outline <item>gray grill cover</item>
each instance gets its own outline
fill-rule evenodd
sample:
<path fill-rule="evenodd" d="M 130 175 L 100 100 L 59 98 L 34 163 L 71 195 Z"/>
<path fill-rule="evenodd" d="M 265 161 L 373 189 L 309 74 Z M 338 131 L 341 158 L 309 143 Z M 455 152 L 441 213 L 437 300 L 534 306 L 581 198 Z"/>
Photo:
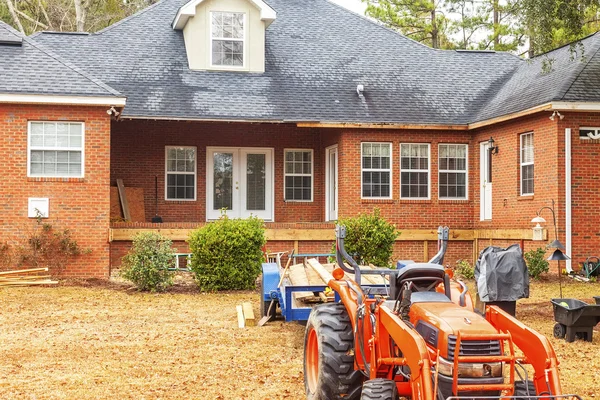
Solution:
<path fill-rule="evenodd" d="M 481 301 L 487 302 L 502 301 L 515 301 L 521 298 L 529 298 L 529 280 L 527 268 L 520 246 L 516 244 L 505 249 L 493 246 L 488 247 L 481 252 L 477 261 L 474 272 L 478 291 Z"/>

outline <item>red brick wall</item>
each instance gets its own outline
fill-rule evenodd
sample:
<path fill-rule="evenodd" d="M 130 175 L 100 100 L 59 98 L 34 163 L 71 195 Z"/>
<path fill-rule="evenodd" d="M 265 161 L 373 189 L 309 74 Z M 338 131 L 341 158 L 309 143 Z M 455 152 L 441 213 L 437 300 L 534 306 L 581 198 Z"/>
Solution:
<path fill-rule="evenodd" d="M 439 143 L 469 144 L 469 161 L 473 158 L 469 132 L 437 131 L 388 130 L 373 131 L 347 130 L 342 133 L 340 143 L 339 214 L 340 218 L 349 217 L 361 212 L 371 212 L 376 207 L 380 209 L 384 217 L 396 224 L 399 229 L 435 229 L 440 225 L 447 225 L 454 229 L 468 229 L 472 227 L 473 198 L 474 194 L 472 172 L 469 176 L 468 200 L 438 200 L 438 147 Z M 383 200 L 361 199 L 361 142 L 392 142 L 392 200 Z M 430 143 L 431 170 L 430 172 L 431 200 L 400 200 L 400 143 Z"/>
<path fill-rule="evenodd" d="M 275 200 L 275 222 L 319 222 L 324 220 L 324 149 L 319 132 L 312 129 L 299 129 L 290 124 L 260 124 L 214 123 L 160 121 L 120 121 L 112 123 L 111 176 L 111 184 L 116 186 L 116 179 L 123 179 L 126 186 L 144 188 L 146 218 L 149 222 L 154 215 L 154 176 L 158 176 L 159 213 L 165 222 L 198 221 L 206 221 L 206 146 L 237 147 L 253 147 L 274 148 Z M 165 163 L 165 149 L 167 145 L 197 147 L 197 201 L 164 201 Z M 283 151 L 287 148 L 299 148 L 314 149 L 314 187 L 313 202 L 285 202 L 283 190 Z"/>
<path fill-rule="evenodd" d="M 28 197 L 49 197 L 50 210 L 48 222 L 57 228 L 67 228 L 72 232 L 72 236 L 83 249 L 90 249 L 91 253 L 80 256 L 64 270 L 65 275 L 83 277 L 107 277 L 109 270 L 109 249 L 108 238 L 109 218 L 110 118 L 106 113 L 106 107 L 82 107 L 35 105 L 12 105 L 0 104 L 0 146 L 3 156 L 3 176 L 0 180 L 0 243 L 5 242 L 14 245 L 24 240 L 29 233 L 33 232 L 36 222 L 27 216 Z M 85 178 L 70 180 L 30 178 L 27 177 L 27 150 L 28 122 L 34 120 L 67 121 L 85 122 Z"/>
<path fill-rule="evenodd" d="M 550 113 L 544 112 L 530 116 L 476 130 L 473 134 L 472 148 L 476 152 L 472 164 L 473 185 L 475 192 L 473 200 L 473 227 L 483 229 L 493 229 L 532 228 L 531 220 L 542 206 L 549 205 L 552 199 L 559 201 L 558 187 L 560 183 L 559 168 L 559 161 L 557 157 L 559 142 L 557 136 L 558 122 L 549 120 Z M 492 157 L 493 186 L 492 191 L 492 221 L 480 221 L 480 149 L 480 142 L 488 141 L 492 136 L 500 151 Z M 520 196 L 520 134 L 534 132 L 534 196 Z M 547 220 L 551 220 L 547 215 L 543 215 Z"/>

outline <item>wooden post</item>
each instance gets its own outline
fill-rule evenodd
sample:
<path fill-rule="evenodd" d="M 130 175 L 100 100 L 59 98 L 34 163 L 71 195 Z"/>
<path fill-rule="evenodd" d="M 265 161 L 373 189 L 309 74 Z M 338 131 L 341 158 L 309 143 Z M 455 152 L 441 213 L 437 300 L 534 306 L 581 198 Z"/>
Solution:
<path fill-rule="evenodd" d="M 122 208 L 124 219 L 127 221 L 131 221 L 131 219 L 128 202 L 126 196 L 125 187 L 122 179 L 117 179 L 117 184 L 119 196 Z"/>
<path fill-rule="evenodd" d="M 427 262 L 429 259 L 428 242 L 426 239 L 423 243 L 424 248 L 423 252 L 424 256 L 423 262 Z"/>

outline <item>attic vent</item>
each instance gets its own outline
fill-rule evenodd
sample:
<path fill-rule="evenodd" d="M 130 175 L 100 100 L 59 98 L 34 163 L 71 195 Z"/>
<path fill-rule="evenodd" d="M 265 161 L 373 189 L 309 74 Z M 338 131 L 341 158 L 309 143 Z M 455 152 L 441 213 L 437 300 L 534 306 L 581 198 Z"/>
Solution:
<path fill-rule="evenodd" d="M 22 46 L 22 38 L 15 36 L 8 36 L 6 37 L 0 36 L 0 45 L 9 46 Z"/>
<path fill-rule="evenodd" d="M 461 53 L 486 53 L 493 54 L 497 52 L 494 50 L 473 50 L 457 49 L 456 52 Z"/>

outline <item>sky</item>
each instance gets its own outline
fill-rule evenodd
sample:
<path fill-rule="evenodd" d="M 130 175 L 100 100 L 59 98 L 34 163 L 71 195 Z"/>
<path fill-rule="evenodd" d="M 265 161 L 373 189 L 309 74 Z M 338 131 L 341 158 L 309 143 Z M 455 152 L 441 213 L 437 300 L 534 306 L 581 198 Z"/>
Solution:
<path fill-rule="evenodd" d="M 364 14 L 364 11 L 366 7 L 366 3 L 364 3 L 360 0 L 329 0 L 334 3 L 338 4 L 347 8 L 355 12 L 360 14 Z"/>

